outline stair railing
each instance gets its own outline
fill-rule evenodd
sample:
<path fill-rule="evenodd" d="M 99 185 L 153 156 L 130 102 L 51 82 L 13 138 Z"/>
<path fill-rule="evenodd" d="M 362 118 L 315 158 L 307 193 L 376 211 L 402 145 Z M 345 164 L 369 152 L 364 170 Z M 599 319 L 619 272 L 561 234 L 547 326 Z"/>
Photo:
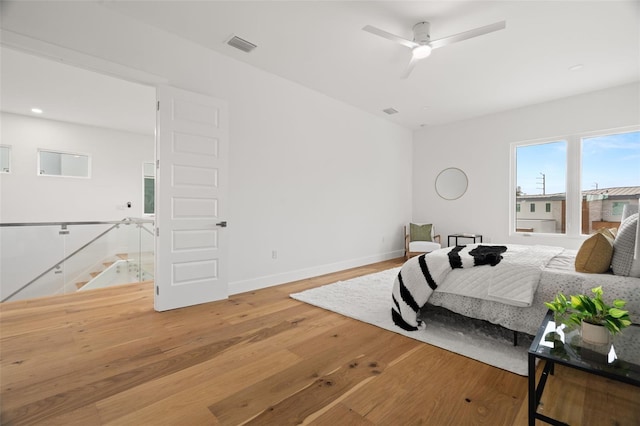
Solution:
<path fill-rule="evenodd" d="M 113 230 L 118 228 L 122 225 L 136 224 L 138 228 L 142 229 L 153 236 L 153 232 L 143 225 L 147 223 L 153 224 L 155 222 L 151 219 L 144 219 L 127 217 L 119 221 L 92 221 L 70 222 L 48 222 L 26 223 L 0 223 L 0 227 L 20 227 L 43 226 L 61 226 L 60 234 L 69 234 L 68 226 L 83 225 L 113 225 L 59 261 L 56 262 L 36 277 L 14 291 L 9 295 L 1 299 L 0 302 L 5 302 L 24 290 L 55 269 L 59 269 L 64 263 Z"/>

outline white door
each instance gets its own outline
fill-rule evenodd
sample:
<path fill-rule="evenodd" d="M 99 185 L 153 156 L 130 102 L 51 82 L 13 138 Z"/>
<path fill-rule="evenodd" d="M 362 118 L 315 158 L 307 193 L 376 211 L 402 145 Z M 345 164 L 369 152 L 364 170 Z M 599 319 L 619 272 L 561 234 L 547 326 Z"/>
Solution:
<path fill-rule="evenodd" d="M 164 86 L 158 88 L 158 101 L 156 147 L 157 170 L 156 177 L 156 247 L 155 278 L 155 309 L 161 311 L 228 298 L 227 271 L 226 204 L 228 136 L 228 109 L 225 102 L 203 95 Z"/>

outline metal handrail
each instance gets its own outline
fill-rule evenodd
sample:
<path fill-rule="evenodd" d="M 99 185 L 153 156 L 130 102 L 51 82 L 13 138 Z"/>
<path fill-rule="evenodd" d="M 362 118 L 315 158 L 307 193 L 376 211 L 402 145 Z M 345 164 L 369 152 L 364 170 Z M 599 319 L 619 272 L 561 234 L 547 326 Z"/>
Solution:
<path fill-rule="evenodd" d="M 13 292 L 8 296 L 0 300 L 0 302 L 5 302 L 53 270 L 59 268 L 61 264 L 62 264 L 82 250 L 115 228 L 117 228 L 123 224 L 127 225 L 133 223 L 153 223 L 153 220 L 137 219 L 129 218 L 125 218 L 120 221 L 98 222 L 65 222 L 37 223 L 33 226 L 44 225 L 60 225 L 64 228 L 69 224 L 77 225 L 98 224 L 114 224 L 112 226 L 61 260 L 30 281 Z M 27 224 L 0 224 L 0 226 L 27 226 Z M 141 226 L 144 229 L 152 234 L 154 233 Z"/>
<path fill-rule="evenodd" d="M 0 227 L 30 226 L 54 226 L 87 225 L 111 224 L 132 223 L 154 223 L 154 219 L 147 219 L 127 217 L 119 221 L 88 221 L 66 222 L 43 222 L 21 223 L 0 223 Z"/>

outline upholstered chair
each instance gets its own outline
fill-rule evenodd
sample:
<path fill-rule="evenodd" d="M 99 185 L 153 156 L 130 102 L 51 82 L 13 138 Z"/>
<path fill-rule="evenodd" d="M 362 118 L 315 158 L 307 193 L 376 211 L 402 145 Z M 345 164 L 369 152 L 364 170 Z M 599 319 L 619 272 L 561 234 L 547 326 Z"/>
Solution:
<path fill-rule="evenodd" d="M 436 234 L 435 227 L 431 224 L 421 224 L 411 223 L 404 226 L 405 246 L 405 257 L 408 259 L 413 256 L 433 251 L 441 248 L 441 240 L 440 235 Z"/>

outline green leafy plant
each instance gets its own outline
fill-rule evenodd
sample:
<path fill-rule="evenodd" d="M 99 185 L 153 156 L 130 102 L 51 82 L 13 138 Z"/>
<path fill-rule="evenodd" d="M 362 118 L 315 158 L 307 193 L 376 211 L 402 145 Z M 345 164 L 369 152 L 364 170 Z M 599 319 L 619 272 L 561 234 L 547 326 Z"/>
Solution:
<path fill-rule="evenodd" d="M 601 286 L 592 289 L 593 296 L 583 295 L 572 295 L 568 298 L 561 293 L 557 294 L 553 301 L 549 302 L 544 302 L 546 306 L 555 313 L 556 319 L 570 327 L 579 326 L 583 321 L 597 325 L 602 325 L 607 328 L 612 335 L 619 333 L 625 328 L 631 325 L 631 321 L 629 316 L 628 311 L 622 309 L 627 302 L 619 299 L 614 300 L 611 305 L 607 304 L 603 299 L 603 291 Z"/>

